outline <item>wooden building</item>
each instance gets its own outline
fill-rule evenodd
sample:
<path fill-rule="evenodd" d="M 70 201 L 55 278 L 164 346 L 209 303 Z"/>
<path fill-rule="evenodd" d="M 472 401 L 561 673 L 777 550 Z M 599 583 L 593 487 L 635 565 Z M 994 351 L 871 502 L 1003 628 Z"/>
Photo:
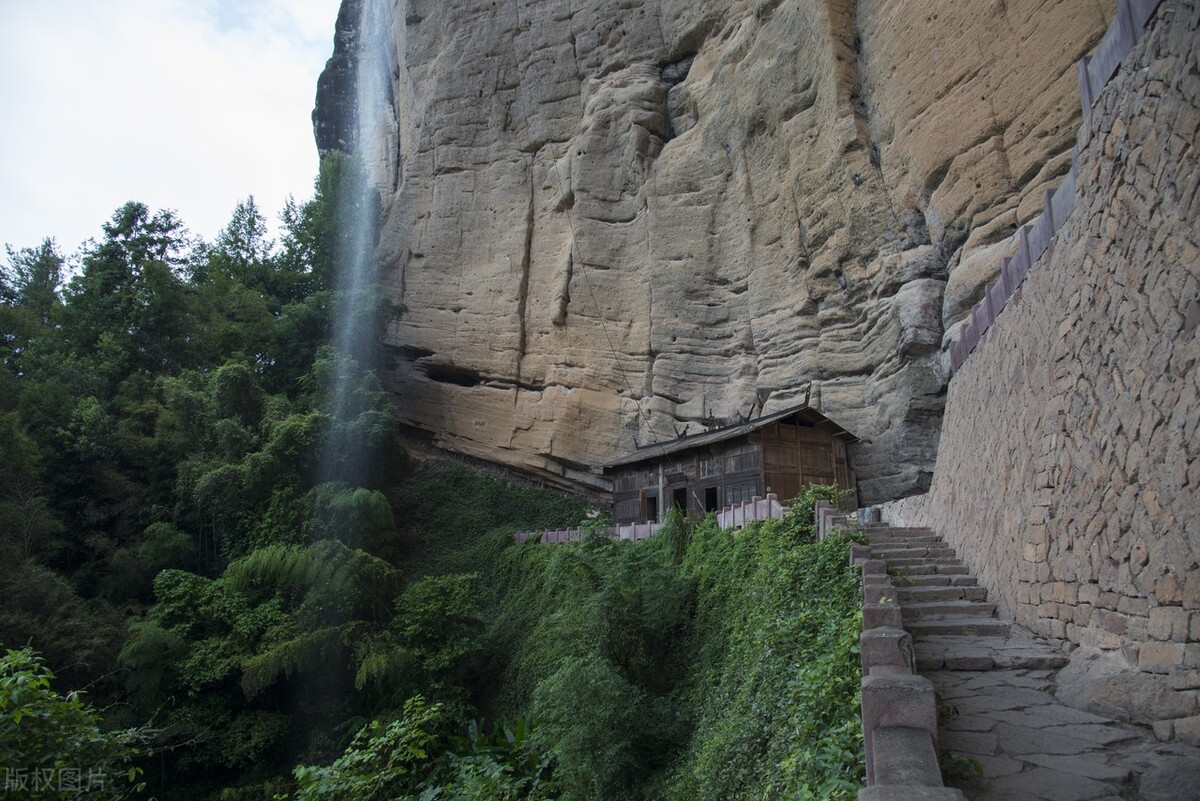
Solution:
<path fill-rule="evenodd" d="M 672 505 L 690 513 L 702 514 L 773 492 L 785 503 L 811 484 L 833 484 L 855 492 L 855 477 L 848 463 L 846 445 L 858 439 L 810 407 L 797 406 L 742 423 L 638 449 L 634 454 L 605 466 L 604 471 L 613 481 L 615 523 L 658 521 Z"/>

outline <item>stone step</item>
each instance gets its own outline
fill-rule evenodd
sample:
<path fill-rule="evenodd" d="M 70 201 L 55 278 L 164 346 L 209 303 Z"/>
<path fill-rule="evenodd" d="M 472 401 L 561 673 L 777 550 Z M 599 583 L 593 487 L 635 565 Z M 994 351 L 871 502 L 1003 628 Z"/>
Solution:
<path fill-rule="evenodd" d="M 951 548 L 943 546 L 881 546 L 870 545 L 873 558 L 891 561 L 895 559 L 920 557 L 939 558 L 957 558 L 956 552 Z"/>
<path fill-rule="evenodd" d="M 940 539 L 921 540 L 917 541 L 899 540 L 885 540 L 869 539 L 867 543 L 870 548 L 877 549 L 935 548 L 947 548 L 948 546 Z"/>
<path fill-rule="evenodd" d="M 918 671 L 941 670 L 977 671 L 994 669 L 1017 670 L 1049 670 L 1061 668 L 1068 663 L 1070 657 L 1044 643 L 1024 638 L 1013 638 L 1002 636 L 929 635 L 913 643 Z"/>
<path fill-rule="evenodd" d="M 947 575 L 934 575 L 905 576 L 897 577 L 893 579 L 895 586 L 899 589 L 910 587 L 931 587 L 935 586 L 942 587 L 952 585 L 952 577 Z"/>
<path fill-rule="evenodd" d="M 919 619 L 907 622 L 905 628 L 916 637 L 928 637 L 938 635 L 972 635 L 1003 636 L 1007 634 L 1010 628 L 1010 624 L 995 618 L 975 617 L 940 617 L 929 619 Z"/>
<path fill-rule="evenodd" d="M 938 586 L 973 587 L 978 585 L 975 577 L 968 574 L 951 575 L 947 574 L 915 574 L 913 575 L 901 575 L 893 578 L 896 588 Z"/>
<path fill-rule="evenodd" d="M 987 596 L 986 588 L 975 586 L 956 586 L 948 584 L 941 585 L 907 586 L 896 586 L 896 597 L 900 602 L 911 601 L 958 600 L 985 601 Z"/>
<path fill-rule="evenodd" d="M 885 532 L 895 534 L 908 534 L 912 533 L 921 534 L 934 534 L 933 530 L 927 527 L 892 527 L 885 523 L 868 523 L 862 525 L 863 530 L 869 533 L 874 532 Z"/>
<path fill-rule="evenodd" d="M 964 564 L 957 557 L 951 556 L 905 556 L 901 557 L 891 557 L 886 559 L 889 568 L 923 564 L 942 565 L 959 565 Z"/>
<path fill-rule="evenodd" d="M 902 613 L 904 621 L 927 620 L 937 618 L 987 618 L 994 617 L 997 604 L 971 600 L 933 600 L 902 603 Z"/>
<path fill-rule="evenodd" d="M 866 542 L 872 547 L 909 547 L 913 548 L 946 547 L 946 542 L 940 537 L 931 534 L 917 537 L 866 537 Z"/>
<path fill-rule="evenodd" d="M 950 563 L 931 562 L 926 560 L 911 564 L 893 565 L 889 564 L 889 570 L 895 568 L 899 575 L 906 576 L 951 575 L 968 575 L 969 571 L 966 565 Z"/>

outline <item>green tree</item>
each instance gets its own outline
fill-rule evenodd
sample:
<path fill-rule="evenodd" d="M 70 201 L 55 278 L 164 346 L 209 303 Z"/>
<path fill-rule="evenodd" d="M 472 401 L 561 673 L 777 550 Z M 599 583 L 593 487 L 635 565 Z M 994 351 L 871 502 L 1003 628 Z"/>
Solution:
<path fill-rule="evenodd" d="M 46 238 L 38 247 L 15 249 L 10 245 L 5 248 L 8 259 L 7 265 L 0 266 L 0 302 L 26 309 L 40 324 L 49 325 L 53 310 L 61 303 L 58 294 L 65 260 L 53 238 Z"/>
<path fill-rule="evenodd" d="M 189 346 L 187 334 L 191 310 L 186 286 L 182 277 L 193 243 L 179 219 L 170 210 L 151 213 L 144 204 L 131 202 L 121 207 L 103 227 L 104 239 L 84 252 L 81 272 L 68 283 L 66 294 L 67 313 L 63 315 L 63 325 L 67 340 L 78 353 L 91 357 L 98 354 L 104 362 L 100 367 L 112 387 L 135 369 L 162 371 L 183 366 Z"/>
<path fill-rule="evenodd" d="M 42 457 L 35 441 L 20 427 L 17 414 L 0 414 L 0 451 L 7 456 L 0 462 L 0 558 L 12 563 L 28 560 L 38 553 L 53 552 L 65 527 L 51 506 L 42 474 Z"/>
<path fill-rule="evenodd" d="M 274 243 L 267 235 L 267 221 L 251 195 L 236 205 L 229 222 L 218 234 L 208 251 L 206 275 L 221 276 L 272 294 L 277 294 L 276 287 L 271 287 L 268 277 L 272 271 Z"/>

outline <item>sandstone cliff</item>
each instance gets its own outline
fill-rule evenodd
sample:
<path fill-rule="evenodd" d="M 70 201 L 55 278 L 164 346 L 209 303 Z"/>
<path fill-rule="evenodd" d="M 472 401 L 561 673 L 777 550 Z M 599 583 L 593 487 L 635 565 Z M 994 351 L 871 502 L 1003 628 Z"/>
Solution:
<path fill-rule="evenodd" d="M 587 469 L 638 447 L 790 405 L 805 398 L 864 440 L 852 457 L 865 503 L 927 489 L 944 399 L 946 330 L 962 317 L 993 275 L 1010 234 L 1040 210 L 1041 193 L 1067 171 L 1080 115 L 1074 62 L 1093 47 L 1111 17 L 1113 3 L 1082 0 L 723 0 L 397 0 L 385 15 L 387 58 L 372 57 L 389 86 L 362 144 L 386 207 L 380 250 L 388 288 L 409 310 L 388 333 L 396 355 L 387 375 L 402 421 L 430 432 L 451 449 L 566 481 L 594 482 Z M 321 148 L 339 147 L 355 129 L 344 116 L 356 105 L 352 63 L 362 49 L 358 7 L 393 0 L 345 0 L 334 59 L 322 79 L 314 118 Z"/>

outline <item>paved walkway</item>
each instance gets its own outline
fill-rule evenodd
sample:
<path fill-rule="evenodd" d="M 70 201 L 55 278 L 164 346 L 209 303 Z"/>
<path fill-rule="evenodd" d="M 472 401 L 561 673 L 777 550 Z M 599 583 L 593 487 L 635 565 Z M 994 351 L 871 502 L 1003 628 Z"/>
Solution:
<path fill-rule="evenodd" d="M 984 671 L 937 670 L 927 674 L 937 688 L 942 716 L 940 724 L 941 749 L 961 759 L 946 761 L 947 785 L 958 787 L 972 801 L 1023 801 L 1042 798 L 1046 801 L 1200 800 L 1200 749 L 1157 743 L 1150 732 L 1061 704 L 1054 699 L 1054 669 L 995 669 Z M 982 777 L 970 777 L 969 760 L 982 769 Z"/>
<path fill-rule="evenodd" d="M 961 789 L 970 801 L 1200 801 L 1200 749 L 1157 742 L 1149 729 L 1128 725 L 1059 703 L 1054 696 L 1056 671 L 1068 662 L 1066 655 L 1021 628 L 995 617 L 995 607 L 951 549 L 929 529 L 895 529 L 867 526 L 873 557 L 886 560 L 897 576 L 897 593 L 907 628 L 914 636 L 917 668 L 933 682 L 939 697 L 939 734 L 946 785 Z"/>

